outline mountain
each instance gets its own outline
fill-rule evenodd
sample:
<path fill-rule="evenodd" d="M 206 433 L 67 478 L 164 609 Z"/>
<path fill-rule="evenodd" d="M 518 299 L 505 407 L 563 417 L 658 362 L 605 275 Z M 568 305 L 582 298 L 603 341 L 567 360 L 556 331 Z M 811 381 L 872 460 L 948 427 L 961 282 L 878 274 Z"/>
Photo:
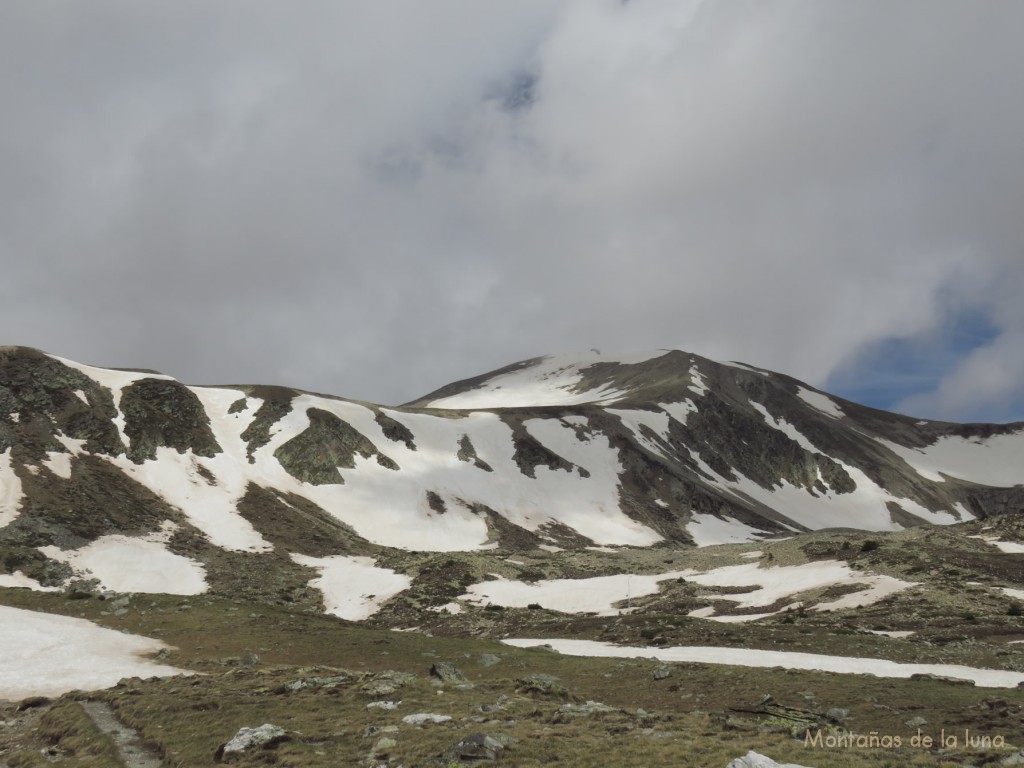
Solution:
<path fill-rule="evenodd" d="M 160 373 L 94 368 L 23 347 L 0 350 L 0 541 L 8 546 L 76 548 L 108 534 L 154 535 L 167 520 L 228 551 L 263 552 L 289 543 L 297 525 L 309 526 L 320 538 L 350 547 L 360 542 L 412 550 L 450 551 L 547 546 L 649 546 L 664 542 L 707 545 L 837 527 L 884 531 L 929 523 L 949 524 L 1019 509 L 1024 499 L 1024 425 L 961 425 L 918 420 L 861 406 L 823 393 L 781 374 L 672 351 L 613 357 L 595 353 L 535 358 L 443 388 L 401 407 L 387 407 L 273 386 L 190 387 Z"/>
<path fill-rule="evenodd" d="M 782 374 L 676 351 L 611 356 L 592 353 L 539 357 L 445 387 L 396 408 L 268 385 L 188 386 L 158 372 L 95 368 L 22 347 L 0 348 L 0 648 L 0 765 L 22 766 L 68 757 L 90 764 L 126 765 L 100 731 L 127 729 L 169 765 L 220 765 L 234 736 L 265 723 L 284 734 L 251 760 L 272 765 L 467 765 L 507 748 L 512 764 L 724 766 L 753 748 L 801 765 L 834 765 L 826 739 L 875 732 L 890 744 L 842 752 L 850 767 L 921 761 L 897 743 L 949 725 L 989 740 L 961 745 L 953 766 L 993 764 L 1024 744 L 1024 711 L 1008 691 L 1024 686 L 1024 424 L 949 424 L 885 413 L 832 396 Z"/>

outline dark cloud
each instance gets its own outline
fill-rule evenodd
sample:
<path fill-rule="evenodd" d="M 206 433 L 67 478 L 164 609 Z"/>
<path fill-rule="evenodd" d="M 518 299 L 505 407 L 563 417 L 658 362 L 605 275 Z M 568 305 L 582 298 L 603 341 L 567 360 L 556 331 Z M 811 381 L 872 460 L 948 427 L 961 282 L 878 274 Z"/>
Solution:
<path fill-rule="evenodd" d="M 781 370 L 819 384 L 849 376 L 876 349 L 931 345 L 967 305 L 990 320 L 992 332 L 971 346 L 938 345 L 946 359 L 919 391 L 901 391 L 899 406 L 922 415 L 962 418 L 995 411 L 1024 419 L 1024 219 L 1017 210 L 1024 194 L 1024 112 L 1017 82 L 1024 54 L 1016 39 L 1024 7 L 1004 2 L 689 2 L 660 0 L 480 3 L 470 0 L 418 3 L 284 2 L 136 4 L 100 0 L 91 4 L 13 2 L 0 6 L 0 261 L 0 319 L 8 343 L 30 344 L 91 363 L 157 367 L 190 382 L 275 382 L 387 402 L 402 402 L 451 380 L 551 350 L 675 347 Z"/>

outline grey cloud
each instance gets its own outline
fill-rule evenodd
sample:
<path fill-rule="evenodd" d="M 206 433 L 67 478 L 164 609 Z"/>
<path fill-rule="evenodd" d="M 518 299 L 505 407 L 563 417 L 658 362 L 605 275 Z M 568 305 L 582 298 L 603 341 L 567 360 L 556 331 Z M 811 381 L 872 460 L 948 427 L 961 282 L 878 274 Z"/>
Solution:
<path fill-rule="evenodd" d="M 940 325 L 950 288 L 989 308 L 1003 334 L 915 404 L 952 417 L 968 416 L 975 398 L 1024 401 L 1012 359 L 1024 332 L 1012 284 L 1024 270 L 1020 137 L 1024 124 L 1016 80 L 1024 59 L 1015 37 L 1024 9 L 998 2 L 569 2 L 476 3 L 374 3 L 240 4 L 10 3 L 0 9 L 0 97 L 11 117 L 0 129 L 1 320 L 9 342 L 31 344 L 90 362 L 158 367 L 191 382 L 274 382 L 386 402 L 404 401 L 448 381 L 540 353 L 565 349 L 678 347 L 782 370 L 818 383 L 867 345 L 890 336 L 908 337 Z"/>

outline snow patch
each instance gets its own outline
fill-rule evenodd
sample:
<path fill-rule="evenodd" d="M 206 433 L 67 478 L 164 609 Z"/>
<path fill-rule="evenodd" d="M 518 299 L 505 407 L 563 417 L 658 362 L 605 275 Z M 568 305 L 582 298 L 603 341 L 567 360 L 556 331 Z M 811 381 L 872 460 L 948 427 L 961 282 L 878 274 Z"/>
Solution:
<path fill-rule="evenodd" d="M 691 383 L 687 388 L 695 393 L 699 396 L 705 395 L 710 389 L 705 378 L 698 368 L 695 362 L 691 367 L 689 371 L 691 379 Z"/>
<path fill-rule="evenodd" d="M 703 547 L 721 544 L 750 542 L 761 538 L 766 534 L 734 519 L 723 519 L 710 514 L 694 513 L 691 522 L 686 524 L 686 529 L 698 547 Z"/>
<path fill-rule="evenodd" d="M 0 574 L 0 587 L 17 588 L 27 588 L 33 591 L 45 592 L 50 591 L 60 591 L 61 587 L 47 587 L 43 585 L 35 579 L 29 577 L 19 570 L 11 574 Z"/>
<path fill-rule="evenodd" d="M 15 520 L 19 516 L 23 492 L 21 481 L 15 472 L 11 461 L 12 447 L 0 454 L 0 528 L 4 528 Z"/>
<path fill-rule="evenodd" d="M 658 406 L 673 419 L 681 424 L 685 425 L 689 414 L 698 412 L 698 408 L 692 401 L 688 400 L 662 403 Z"/>
<path fill-rule="evenodd" d="M 153 654 L 168 647 L 158 640 L 105 629 L 87 620 L 0 606 L 0 646 L 5 650 L 0 656 L 0 699 L 18 700 L 33 696 L 57 696 L 72 690 L 96 690 L 113 687 L 121 678 L 184 675 L 192 673 L 139 658 L 144 654 Z"/>
<path fill-rule="evenodd" d="M 968 538 L 980 539 L 993 546 L 997 547 L 1001 552 L 1009 554 L 1019 554 L 1024 553 L 1024 544 L 1002 540 L 994 537 L 974 536 Z"/>
<path fill-rule="evenodd" d="M 653 648 L 649 647 L 620 646 L 598 641 L 544 638 L 540 639 L 505 639 L 500 642 L 514 647 L 525 648 L 549 645 L 556 651 L 567 655 L 620 658 L 649 658 L 671 662 L 691 662 L 761 668 L 782 667 L 790 669 L 811 670 L 847 674 L 866 674 L 882 678 L 908 678 L 915 674 L 931 674 L 974 681 L 978 687 L 1013 688 L 1024 681 L 1024 673 L 944 664 L 907 664 L 872 658 L 848 657 L 742 648 L 695 646 Z"/>
<path fill-rule="evenodd" d="M 628 393 L 609 386 L 578 392 L 582 379 L 582 371 L 598 363 L 613 363 L 623 365 L 634 365 L 663 356 L 668 350 L 659 351 L 620 355 L 603 355 L 599 353 L 570 353 L 546 356 L 529 366 L 491 378 L 476 388 L 465 392 L 428 402 L 426 407 L 452 409 L 477 409 L 614 402 Z"/>
<path fill-rule="evenodd" d="M 688 570 L 652 575 L 621 574 L 581 579 L 559 579 L 529 583 L 500 578 L 471 585 L 459 599 L 478 605 L 494 604 L 500 606 L 525 608 L 532 604 L 538 604 L 545 608 L 566 613 L 595 613 L 602 616 L 620 615 L 625 610 L 617 608 L 613 604 L 633 598 L 658 593 L 660 582 L 688 575 Z"/>
<path fill-rule="evenodd" d="M 117 592 L 156 593 L 179 595 L 199 595 L 207 590 L 204 567 L 191 559 L 168 551 L 166 544 L 175 527 L 171 521 L 167 521 L 161 531 L 143 538 L 114 535 L 104 536 L 85 546 L 74 550 L 62 550 L 55 546 L 42 547 L 38 550 L 51 559 L 66 563 L 74 569 L 80 578 L 97 578 L 103 588 Z"/>
<path fill-rule="evenodd" d="M 905 460 L 918 474 L 927 479 L 940 482 L 944 480 L 943 474 L 983 485 L 998 487 L 1010 487 L 1024 483 L 1024 463 L 1020 460 L 1024 452 L 1024 429 L 1010 434 L 998 435 L 987 438 L 966 438 L 954 436 L 941 437 L 933 444 L 924 448 L 911 448 L 880 438 L 875 439 Z"/>
<path fill-rule="evenodd" d="M 156 448 L 156 458 L 136 464 L 123 455 L 107 459 L 131 477 L 144 485 L 180 511 L 217 546 L 227 550 L 250 552 L 265 552 L 274 549 L 236 509 L 251 479 L 258 482 L 261 478 L 260 469 L 249 464 L 241 434 L 250 424 L 261 401 L 250 398 L 250 407 L 239 413 L 228 413 L 231 404 L 243 396 L 238 390 L 202 387 L 190 388 L 200 401 L 209 419 L 214 437 L 222 450 L 212 457 L 197 456 L 190 450 L 182 453 L 165 446 Z"/>
<path fill-rule="evenodd" d="M 412 578 L 389 569 L 378 568 L 373 558 L 340 555 L 317 558 L 293 553 L 290 558 L 298 564 L 316 569 L 321 576 L 310 581 L 309 585 L 320 590 L 324 597 L 326 612 L 344 619 L 355 621 L 367 619 L 379 611 L 382 604 L 392 597 L 409 588 Z"/>
<path fill-rule="evenodd" d="M 798 387 L 797 396 L 807 404 L 816 410 L 831 418 L 837 419 L 842 418 L 845 414 L 837 403 L 825 394 L 800 387 Z"/>
<path fill-rule="evenodd" d="M 853 571 L 847 563 L 838 561 L 817 561 L 800 565 L 763 568 L 756 563 L 727 566 L 705 573 L 688 576 L 687 581 L 705 586 L 726 587 L 754 586 L 746 593 L 714 595 L 701 595 L 702 598 L 735 602 L 738 609 L 765 607 L 800 593 L 836 585 L 860 583 L 868 585 L 866 589 L 846 595 L 834 601 L 813 606 L 815 610 L 830 611 L 870 605 L 890 595 L 916 585 L 883 575 Z"/>

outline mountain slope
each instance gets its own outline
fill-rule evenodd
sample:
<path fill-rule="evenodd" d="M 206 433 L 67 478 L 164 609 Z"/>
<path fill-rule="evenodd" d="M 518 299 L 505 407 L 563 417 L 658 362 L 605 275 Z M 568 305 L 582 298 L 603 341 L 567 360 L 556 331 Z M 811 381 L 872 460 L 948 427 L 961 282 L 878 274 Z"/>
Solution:
<path fill-rule="evenodd" d="M 834 527 L 890 531 L 924 523 L 946 524 L 1019 509 L 1024 498 L 1024 426 L 928 423 L 871 409 L 826 395 L 783 375 L 670 350 L 613 359 L 599 354 L 537 358 L 444 388 L 403 407 L 385 407 L 273 386 L 189 387 L 161 374 L 93 368 L 22 347 L 0 350 L 0 545 L 35 563 L 41 547 L 78 548 L 109 535 L 146 536 L 169 530 L 179 546 L 214 547 L 231 552 L 292 552 L 312 556 L 368 553 L 373 545 L 427 551 L 596 546 L 649 546 L 663 542 L 711 544 Z"/>

